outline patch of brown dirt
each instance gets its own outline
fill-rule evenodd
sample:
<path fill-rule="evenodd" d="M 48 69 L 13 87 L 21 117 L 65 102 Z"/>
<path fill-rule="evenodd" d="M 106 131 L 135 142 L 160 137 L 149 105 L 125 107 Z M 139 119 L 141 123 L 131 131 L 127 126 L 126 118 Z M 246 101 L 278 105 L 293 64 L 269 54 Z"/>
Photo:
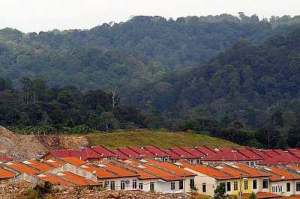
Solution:
<path fill-rule="evenodd" d="M 14 133 L 4 127 L 0 126 L 0 155 L 2 154 L 10 157 L 16 160 L 23 160 L 35 158 L 46 153 L 48 150 L 55 149 L 61 149 L 63 148 L 68 149 L 77 149 L 80 147 L 84 147 L 89 145 L 88 139 L 84 136 L 64 135 L 22 135 Z"/>
<path fill-rule="evenodd" d="M 47 148 L 41 144 L 37 138 L 33 135 L 22 135 L 16 134 L 1 126 L 0 127 L 0 153 L 4 154 L 13 158 L 14 159 L 18 160 L 29 159 L 36 157 L 46 152 Z"/>

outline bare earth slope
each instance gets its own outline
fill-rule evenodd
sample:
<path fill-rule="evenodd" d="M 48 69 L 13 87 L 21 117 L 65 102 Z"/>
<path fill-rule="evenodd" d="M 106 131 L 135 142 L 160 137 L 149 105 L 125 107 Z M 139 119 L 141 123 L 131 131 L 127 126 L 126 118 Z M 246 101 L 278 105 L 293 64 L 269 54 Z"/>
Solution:
<path fill-rule="evenodd" d="M 0 127 L 0 154 L 4 154 L 18 160 L 34 158 L 34 157 L 47 151 L 47 148 L 41 144 L 39 140 L 33 135 L 23 135 L 15 134 L 7 129 L 1 126 Z"/>

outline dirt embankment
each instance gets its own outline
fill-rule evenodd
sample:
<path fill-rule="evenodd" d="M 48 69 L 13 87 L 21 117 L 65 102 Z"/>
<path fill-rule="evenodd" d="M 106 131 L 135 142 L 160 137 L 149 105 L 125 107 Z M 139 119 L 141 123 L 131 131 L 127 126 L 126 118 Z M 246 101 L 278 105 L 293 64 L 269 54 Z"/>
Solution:
<path fill-rule="evenodd" d="M 33 134 L 31 135 L 22 135 L 14 133 L 5 128 L 0 125 L 0 155 L 3 154 L 7 156 L 11 157 L 15 160 L 22 160 L 34 158 L 44 154 L 50 149 L 73 148 L 78 148 L 82 146 L 88 146 L 88 140 L 83 136 L 67 136 L 63 135 L 39 136 Z"/>

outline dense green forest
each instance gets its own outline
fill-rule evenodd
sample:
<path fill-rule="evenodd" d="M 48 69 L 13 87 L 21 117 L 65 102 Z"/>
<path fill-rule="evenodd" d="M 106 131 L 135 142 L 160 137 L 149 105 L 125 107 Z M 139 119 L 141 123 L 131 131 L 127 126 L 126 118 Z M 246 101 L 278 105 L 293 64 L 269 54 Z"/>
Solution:
<path fill-rule="evenodd" d="M 260 20 L 256 15 L 249 16 L 239 13 L 239 17 L 228 15 L 167 19 L 160 17 L 137 16 L 125 22 L 104 24 L 88 30 L 53 31 L 27 34 L 9 28 L 0 30 L 0 100 L 0 123 L 11 126 L 41 126 L 49 128 L 84 131 L 93 129 L 104 130 L 119 128 L 166 128 L 174 130 L 185 130 L 190 129 L 229 139 L 240 144 L 265 147 L 300 146 L 300 17 L 283 16 Z"/>
<path fill-rule="evenodd" d="M 92 130 L 101 130 L 103 131 L 120 128 L 145 127 L 146 119 L 139 111 L 134 108 L 119 105 L 119 97 L 112 93 L 106 93 L 101 90 L 92 90 L 83 92 L 74 87 L 64 87 L 50 88 L 44 80 L 40 79 L 35 79 L 23 78 L 21 81 L 22 89 L 17 90 L 12 87 L 11 81 L 0 78 L 0 123 L 3 125 L 22 128 L 30 130 L 37 130 L 45 133 L 49 133 L 58 131 L 75 132 L 88 132 Z"/>

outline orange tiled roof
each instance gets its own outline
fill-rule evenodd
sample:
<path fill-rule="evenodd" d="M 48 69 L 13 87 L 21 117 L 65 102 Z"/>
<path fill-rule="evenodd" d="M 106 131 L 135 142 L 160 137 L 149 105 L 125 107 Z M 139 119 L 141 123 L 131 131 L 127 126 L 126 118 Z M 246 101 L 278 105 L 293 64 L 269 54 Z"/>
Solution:
<path fill-rule="evenodd" d="M 283 197 L 281 196 L 273 193 L 267 192 L 260 192 L 256 193 L 256 195 L 257 199 L 269 199 L 273 198 L 275 199 Z M 243 199 L 248 199 L 250 195 L 249 193 L 244 193 L 242 196 Z"/>
<path fill-rule="evenodd" d="M 184 161 L 180 161 L 180 165 L 181 163 L 183 167 L 188 168 L 197 172 L 202 173 L 208 176 L 221 180 L 229 179 L 233 179 L 237 177 L 232 176 L 229 174 L 222 171 L 209 166 L 201 165 L 193 165 L 188 163 Z"/>
<path fill-rule="evenodd" d="M 40 172 L 39 171 L 31 167 L 19 162 L 7 162 L 9 163 L 4 164 L 8 167 L 15 170 L 20 173 L 25 173 L 29 175 L 36 175 Z"/>
<path fill-rule="evenodd" d="M 236 169 L 243 171 L 241 172 L 245 172 L 248 173 L 250 177 L 261 177 L 270 176 L 269 174 L 258 169 L 250 167 L 248 165 L 240 163 L 235 163 L 234 166 Z"/>
<path fill-rule="evenodd" d="M 29 161 L 24 161 L 23 163 L 30 166 L 30 167 L 34 167 L 32 168 L 39 170 L 40 172 L 44 172 L 52 169 L 55 167 L 53 167 L 48 164 L 35 160 L 27 160 Z"/>
<path fill-rule="evenodd" d="M 5 169 L 1 168 L 0 169 L 0 179 L 7 179 L 12 178 L 16 176 L 16 173 L 14 173 Z"/>
<path fill-rule="evenodd" d="M 80 166 L 85 164 L 86 162 L 75 157 L 64 157 L 66 158 L 62 158 L 62 160 L 68 163 L 76 166 Z"/>
<path fill-rule="evenodd" d="M 189 177 L 194 176 L 196 175 L 192 173 L 188 171 L 187 171 L 183 168 L 181 168 L 173 164 L 166 162 L 161 162 L 151 159 L 147 160 L 148 162 L 168 171 L 176 174 L 177 175 L 181 176 L 182 177 Z"/>
<path fill-rule="evenodd" d="M 71 172 L 69 172 L 67 171 L 62 173 L 56 174 L 60 177 L 69 182 L 78 186 L 85 186 L 92 185 L 96 185 L 96 182 L 93 181 L 83 177 L 75 174 Z"/>
<path fill-rule="evenodd" d="M 127 160 L 123 162 L 130 166 L 131 169 L 138 173 L 138 178 L 142 180 L 151 179 L 158 179 L 160 178 L 150 172 L 145 170 L 145 167 L 142 165 L 138 163 L 140 162 L 135 161 Z"/>
<path fill-rule="evenodd" d="M 37 176 L 44 181 L 46 181 L 52 184 L 53 185 L 71 186 L 75 185 L 73 184 L 72 183 L 67 181 L 60 177 L 56 175 L 50 174 L 41 174 Z"/>
<path fill-rule="evenodd" d="M 249 177 L 250 176 L 246 173 L 238 170 L 226 165 L 223 165 L 216 167 L 218 169 L 225 173 L 226 173 L 236 178 L 240 178 L 241 176 L 245 177 Z"/>
<path fill-rule="evenodd" d="M 149 164 L 145 164 L 141 167 L 139 168 L 143 168 L 146 171 L 157 177 L 166 181 L 169 181 L 182 180 L 183 178 L 177 175 L 173 174 L 172 174 L 161 169 L 154 166 L 148 165 Z"/>
<path fill-rule="evenodd" d="M 265 170 L 267 170 L 271 175 L 270 180 L 273 181 L 290 180 L 296 180 L 300 179 L 300 175 L 298 175 L 288 171 L 287 169 L 273 166 L 273 167 L 266 168 Z"/>
<path fill-rule="evenodd" d="M 107 170 L 114 173 L 119 176 L 122 177 L 134 177 L 138 176 L 138 174 L 131 171 L 127 169 L 120 166 L 115 165 L 115 164 L 110 163 L 106 163 L 105 165 L 104 163 L 106 170 Z"/>
<path fill-rule="evenodd" d="M 57 159 L 53 160 L 55 159 L 49 159 L 45 161 L 45 162 L 53 167 L 55 167 L 55 168 L 63 166 L 65 163 L 64 161 Z"/>
<path fill-rule="evenodd" d="M 121 177 L 117 175 L 104 169 L 105 168 L 98 167 L 94 165 L 88 164 L 90 165 L 82 165 L 81 168 L 85 169 L 85 170 L 93 173 L 94 171 L 95 173 L 98 178 L 105 179 L 107 179 L 116 178 Z"/>
<path fill-rule="evenodd" d="M 300 195 L 290 195 L 292 196 L 283 197 L 286 199 L 300 199 Z"/>

